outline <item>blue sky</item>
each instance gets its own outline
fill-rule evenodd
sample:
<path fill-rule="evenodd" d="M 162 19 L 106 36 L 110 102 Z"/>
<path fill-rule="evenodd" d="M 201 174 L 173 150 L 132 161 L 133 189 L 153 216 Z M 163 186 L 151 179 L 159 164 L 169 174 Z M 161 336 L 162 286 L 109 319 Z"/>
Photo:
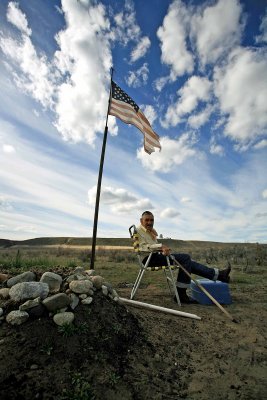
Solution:
<path fill-rule="evenodd" d="M 105 1 L 75 0 L 50 1 L 40 0 L 21 0 L 16 2 L 1 0 L 0 8 L 0 238 L 23 239 L 46 236 L 92 236 L 95 197 L 99 163 L 108 102 L 110 67 L 114 67 L 114 79 L 139 105 L 160 137 L 162 150 L 149 155 L 143 151 L 143 136 L 135 127 L 124 124 L 110 116 L 108 122 L 109 130 L 103 176 L 98 228 L 98 237 L 126 237 L 129 224 L 138 223 L 141 212 L 148 209 L 155 214 L 155 229 L 165 237 L 189 240 L 207 240 L 229 242 L 267 242 L 267 51 L 267 1 L 237 0 L 196 1 L 166 0 Z"/>

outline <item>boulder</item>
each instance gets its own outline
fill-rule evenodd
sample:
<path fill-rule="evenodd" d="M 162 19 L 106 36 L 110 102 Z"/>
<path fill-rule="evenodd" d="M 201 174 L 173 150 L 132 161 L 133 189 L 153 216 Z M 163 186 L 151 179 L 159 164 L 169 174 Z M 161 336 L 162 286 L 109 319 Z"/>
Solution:
<path fill-rule="evenodd" d="M 79 302 L 79 297 L 73 293 L 71 293 L 70 296 L 71 303 L 70 304 L 70 308 L 73 310 L 78 306 Z"/>
<path fill-rule="evenodd" d="M 19 310 L 22 311 L 26 311 L 31 308 L 35 307 L 39 305 L 41 300 L 40 297 L 37 297 L 37 298 L 26 301 L 26 302 L 19 306 Z"/>
<path fill-rule="evenodd" d="M 55 293 L 59 292 L 62 282 L 62 277 L 59 275 L 55 273 L 51 272 L 45 272 L 42 276 L 40 280 L 40 282 L 43 282 L 48 284 L 50 293 Z"/>
<path fill-rule="evenodd" d="M 93 300 L 93 298 L 89 296 L 87 298 L 81 301 L 82 304 L 87 305 L 91 304 Z"/>
<path fill-rule="evenodd" d="M 83 293 L 87 294 L 93 287 L 93 283 L 89 280 L 80 280 L 78 281 L 74 281 L 70 282 L 69 287 L 74 293 L 83 294 Z"/>
<path fill-rule="evenodd" d="M 20 325 L 29 319 L 29 315 L 26 311 L 14 310 L 16 311 L 11 311 L 6 317 L 6 321 L 12 325 Z"/>
<path fill-rule="evenodd" d="M 96 289 L 101 289 L 104 282 L 104 278 L 98 275 L 94 276 L 91 276 L 90 278 L 93 283 L 93 285 L 94 285 Z"/>
<path fill-rule="evenodd" d="M 73 281 L 80 280 L 88 280 L 88 276 L 86 274 L 76 273 L 78 274 L 73 274 L 69 276 L 66 280 L 67 283 L 69 283 Z"/>
<path fill-rule="evenodd" d="M 54 295 L 53 295 L 43 300 L 43 304 L 50 312 L 62 309 L 63 308 L 70 305 L 71 301 L 71 299 L 64 293 L 59 293 Z"/>
<path fill-rule="evenodd" d="M 6 281 L 8 279 L 9 275 L 7 274 L 0 273 L 0 283 L 2 283 Z"/>
<path fill-rule="evenodd" d="M 53 319 L 55 323 L 59 326 L 67 325 L 72 323 L 74 319 L 74 314 L 71 312 L 61 312 L 63 313 L 58 313 L 54 315 Z"/>
<path fill-rule="evenodd" d="M 90 270 L 85 270 L 85 272 L 88 276 L 92 276 L 95 275 L 95 270 L 93 269 L 88 269 Z"/>
<path fill-rule="evenodd" d="M 13 301 L 18 302 L 25 300 L 34 299 L 38 297 L 42 299 L 46 298 L 47 297 L 49 292 L 49 288 L 48 284 L 41 282 L 21 282 L 23 283 L 18 283 L 11 287 L 9 294 L 10 297 Z"/>
<path fill-rule="evenodd" d="M 0 299 L 8 299 L 9 297 L 9 293 L 10 289 L 8 288 L 4 288 L 0 289 Z"/>
<path fill-rule="evenodd" d="M 33 272 L 29 271 L 28 271 L 21 274 L 15 276 L 9 279 L 8 278 L 7 285 L 10 288 L 15 285 L 19 283 L 25 282 L 29 282 L 36 281 L 36 276 Z"/>
<path fill-rule="evenodd" d="M 102 285 L 102 292 L 106 297 L 108 294 L 108 287 L 104 285 Z"/>

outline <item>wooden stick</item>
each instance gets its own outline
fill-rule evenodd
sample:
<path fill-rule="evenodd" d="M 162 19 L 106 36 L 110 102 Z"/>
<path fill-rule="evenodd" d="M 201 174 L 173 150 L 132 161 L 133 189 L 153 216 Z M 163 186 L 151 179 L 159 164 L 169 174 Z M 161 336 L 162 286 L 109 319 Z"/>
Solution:
<path fill-rule="evenodd" d="M 191 280 L 193 280 L 196 285 L 203 291 L 218 308 L 233 322 L 238 323 L 238 322 L 229 312 L 225 310 L 219 302 L 202 286 L 198 281 L 191 277 L 190 273 L 173 257 L 175 256 L 171 256 L 172 259 L 177 265 L 180 268 L 189 276 Z"/>
<path fill-rule="evenodd" d="M 121 298 L 120 296 L 119 301 L 120 301 L 126 304 L 128 304 L 134 306 L 141 307 L 153 310 L 165 312 L 166 313 L 194 319 L 201 320 L 201 317 L 197 316 L 197 315 L 179 311 L 167 308 L 154 305 L 142 302 L 131 300 L 125 298 Z"/>

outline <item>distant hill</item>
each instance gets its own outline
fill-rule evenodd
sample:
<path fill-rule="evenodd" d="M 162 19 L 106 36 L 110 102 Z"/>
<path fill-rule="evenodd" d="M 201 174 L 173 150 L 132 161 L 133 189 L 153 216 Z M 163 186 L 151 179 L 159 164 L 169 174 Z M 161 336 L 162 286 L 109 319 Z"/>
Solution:
<path fill-rule="evenodd" d="M 5 248 L 16 246 L 45 246 L 50 245 L 59 246 L 64 245 L 73 246 L 91 246 L 92 242 L 92 238 L 78 237 L 44 237 L 42 238 L 37 238 L 25 240 L 18 240 L 0 239 L 0 247 Z M 242 247 L 247 246 L 249 247 L 258 245 L 255 243 L 233 243 L 235 242 L 228 243 L 220 242 L 204 241 L 200 241 L 194 240 L 188 241 L 172 239 L 159 239 L 159 241 L 163 243 L 169 247 L 173 250 L 186 248 L 188 249 L 193 248 L 191 249 L 212 248 L 226 248 L 230 246 Z M 96 244 L 99 246 L 131 246 L 132 243 L 130 238 L 97 238 Z M 267 246 L 267 244 L 261 244 L 261 246 Z"/>

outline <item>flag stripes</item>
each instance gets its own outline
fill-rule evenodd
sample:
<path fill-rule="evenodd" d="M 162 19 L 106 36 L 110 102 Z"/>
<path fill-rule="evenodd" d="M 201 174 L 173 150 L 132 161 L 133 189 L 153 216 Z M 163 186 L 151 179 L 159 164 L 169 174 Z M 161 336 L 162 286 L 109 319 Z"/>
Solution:
<path fill-rule="evenodd" d="M 155 147 L 161 149 L 161 146 L 159 141 L 159 137 L 153 130 L 149 122 L 143 113 L 134 101 L 117 85 L 112 81 L 112 94 L 109 109 L 109 114 L 117 117 L 127 124 L 131 124 L 138 128 L 142 132 L 144 136 L 144 148 L 146 152 L 150 154 L 155 151 Z"/>

